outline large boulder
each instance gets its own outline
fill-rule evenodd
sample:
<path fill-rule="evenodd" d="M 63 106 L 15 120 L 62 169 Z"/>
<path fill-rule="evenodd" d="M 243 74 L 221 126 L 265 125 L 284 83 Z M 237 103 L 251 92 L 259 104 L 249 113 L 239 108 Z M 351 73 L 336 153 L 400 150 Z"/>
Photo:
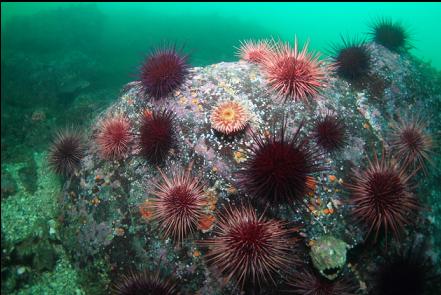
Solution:
<path fill-rule="evenodd" d="M 319 161 L 329 169 L 314 176 L 316 186 L 315 191 L 294 208 L 287 206 L 274 211 L 270 209 L 265 213 L 275 218 L 292 222 L 299 226 L 302 239 L 299 243 L 305 245 L 306 250 L 324 237 L 330 241 L 338 240 L 341 245 L 347 245 L 348 257 L 339 258 L 339 267 L 348 268 L 341 263 L 352 265 L 349 271 L 359 273 L 358 279 L 370 288 L 368 267 L 357 267 L 358 257 L 364 257 L 369 264 L 375 265 L 376 249 L 384 246 L 362 248 L 366 232 L 351 219 L 347 192 L 344 183 L 350 180 L 353 168 L 364 167 L 374 152 L 386 147 L 390 121 L 417 109 L 426 119 L 430 132 L 439 134 L 441 117 L 435 110 L 441 103 L 440 74 L 406 54 L 396 54 L 379 45 L 369 44 L 372 55 L 372 64 L 369 75 L 361 82 L 353 85 L 333 74 L 326 77 L 326 86 L 311 103 L 293 102 L 281 103 L 269 89 L 264 76 L 258 66 L 242 61 L 192 68 L 188 78 L 181 88 L 165 99 L 157 101 L 147 99 L 140 88 L 140 83 L 136 81 L 125 86 L 118 100 L 99 117 L 87 134 L 88 149 L 81 170 L 66 182 L 61 202 L 63 213 L 61 239 L 77 264 L 82 269 L 99 263 L 113 281 L 130 270 L 155 270 L 159 264 L 167 273 L 179 278 L 180 290 L 190 294 L 231 294 L 240 291 L 231 284 L 225 285 L 218 271 L 204 260 L 205 250 L 198 241 L 206 239 L 212 235 L 212 227 L 200 228 L 178 247 L 171 239 L 164 239 L 158 223 L 141 214 L 141 206 L 149 197 L 154 183 L 161 179 L 158 167 L 150 164 L 140 154 L 135 141 L 128 155 L 120 160 L 104 160 L 99 152 L 96 140 L 100 120 L 109 115 L 122 114 L 130 121 L 134 135 L 139 135 L 142 116 L 147 111 L 168 108 L 176 114 L 177 145 L 160 168 L 165 174 L 191 166 L 192 173 L 200 176 L 206 183 L 206 194 L 211 206 L 207 206 L 206 215 L 216 216 L 224 204 L 246 202 L 248 198 L 237 186 L 236 173 L 246 156 L 245 150 L 251 145 L 253 132 L 271 131 L 273 126 L 280 127 L 282 115 L 287 119 L 289 132 L 304 122 L 302 137 L 311 138 L 313 122 L 331 110 L 344 120 L 348 134 L 347 145 L 339 152 L 325 154 Z M 232 136 L 226 136 L 214 131 L 210 123 L 210 112 L 219 101 L 232 99 L 241 102 L 251 114 L 250 126 L 245 132 Z M 424 205 L 430 208 L 430 202 L 439 197 L 439 188 L 434 185 L 438 172 L 429 165 L 429 174 L 423 178 L 419 172 L 414 176 L 418 196 Z M 415 230 L 425 234 L 440 227 L 437 223 L 430 225 L 430 214 L 426 210 L 406 235 Z M 440 247 L 440 241 L 432 241 L 434 254 Z M 319 261 L 326 261 L 322 252 Z"/>

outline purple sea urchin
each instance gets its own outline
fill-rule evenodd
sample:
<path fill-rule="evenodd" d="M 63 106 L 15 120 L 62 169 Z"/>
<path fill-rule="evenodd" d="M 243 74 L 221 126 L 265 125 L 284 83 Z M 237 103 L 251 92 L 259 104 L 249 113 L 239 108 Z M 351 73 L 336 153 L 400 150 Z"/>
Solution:
<path fill-rule="evenodd" d="M 293 205 L 301 200 L 310 190 L 308 183 L 308 179 L 314 173 L 325 169 L 318 164 L 318 160 L 320 155 L 316 148 L 311 148 L 306 139 L 300 139 L 300 133 L 304 123 L 301 123 L 296 132 L 291 136 L 287 136 L 286 125 L 286 120 L 278 131 L 274 130 L 273 134 L 269 138 L 259 134 L 253 134 L 254 144 L 248 151 L 249 157 L 242 165 L 241 169 L 237 175 L 239 188 L 249 196 L 274 207 L 283 204 Z"/>
<path fill-rule="evenodd" d="M 406 120 L 400 119 L 392 125 L 392 132 L 390 136 L 390 146 L 391 152 L 400 163 L 406 167 L 409 167 L 413 169 L 423 169 L 423 171 L 427 173 L 425 163 L 430 160 L 430 155 L 432 148 L 432 138 L 425 131 L 425 124 L 422 118 L 411 118 L 413 119 Z"/>
<path fill-rule="evenodd" d="M 302 271 L 298 271 L 293 274 L 289 279 L 288 284 L 290 287 L 289 293 L 301 295 L 354 295 L 358 294 L 358 288 L 355 282 L 346 277 L 340 277 L 332 281 L 325 278 L 321 276 L 313 270 L 309 270 L 308 268 L 304 268 Z"/>
<path fill-rule="evenodd" d="M 407 49 L 409 46 L 409 34 L 407 30 L 403 26 L 403 25 L 397 22 L 394 22 L 390 19 L 386 18 L 382 18 L 374 22 L 371 27 L 371 31 L 370 33 L 373 37 L 373 41 L 387 48 L 392 51 L 399 51 Z"/>
<path fill-rule="evenodd" d="M 179 294 L 176 288 L 176 284 L 169 278 L 164 279 L 160 275 L 159 269 L 154 273 L 146 271 L 135 273 L 133 272 L 123 276 L 122 277 L 119 282 L 114 285 L 113 290 L 113 295 L 175 295 Z"/>
<path fill-rule="evenodd" d="M 174 122 L 175 115 L 172 111 L 166 110 L 161 111 L 155 111 L 151 114 L 144 114 L 142 124 L 140 130 L 140 143 L 141 153 L 151 164 L 158 165 L 164 161 L 172 148 L 176 145 L 175 126 Z"/>
<path fill-rule="evenodd" d="M 141 68 L 140 78 L 142 85 L 145 94 L 157 99 L 163 98 L 167 96 L 172 92 L 180 87 L 184 81 L 188 73 L 189 64 L 187 64 L 188 56 L 183 54 L 174 47 L 155 49 L 145 60 Z"/>
<path fill-rule="evenodd" d="M 61 175 L 68 176 L 72 175 L 75 171 L 79 169 L 81 165 L 81 161 L 84 155 L 85 148 L 83 145 L 82 138 L 81 134 L 71 129 L 66 129 L 58 132 L 50 148 L 49 155 L 49 164 L 53 171 Z"/>
<path fill-rule="evenodd" d="M 318 145 L 324 149 L 329 152 L 333 152 L 341 149 L 346 143 L 347 138 L 346 127 L 342 119 L 338 117 L 332 113 L 328 113 L 322 118 L 316 120 L 312 134 L 316 140 Z"/>
<path fill-rule="evenodd" d="M 334 58 L 336 69 L 337 74 L 341 77 L 350 81 L 355 81 L 368 74 L 370 69 L 371 61 L 370 53 L 366 44 L 362 40 L 361 42 L 356 40 L 348 41 L 342 38 L 343 45 L 334 48 L 335 54 Z"/>
<path fill-rule="evenodd" d="M 365 225 L 368 229 L 367 236 L 374 232 L 376 240 L 380 232 L 384 232 L 387 238 L 389 230 L 397 240 L 400 233 L 405 225 L 411 223 L 415 214 L 419 208 L 418 202 L 414 195 L 410 192 L 409 182 L 410 176 L 406 174 L 402 167 L 392 160 L 385 158 L 384 152 L 380 160 L 375 153 L 373 161 L 369 161 L 369 165 L 364 171 L 354 170 L 353 181 L 346 186 L 350 191 L 353 208 L 352 212 L 356 219 Z"/>
<path fill-rule="evenodd" d="M 416 295 L 437 294 L 441 287 L 441 276 L 432 263 L 431 258 L 424 255 L 424 246 L 415 244 L 405 250 L 397 251 L 383 263 L 379 267 L 374 276 L 374 293 L 380 295 Z"/>

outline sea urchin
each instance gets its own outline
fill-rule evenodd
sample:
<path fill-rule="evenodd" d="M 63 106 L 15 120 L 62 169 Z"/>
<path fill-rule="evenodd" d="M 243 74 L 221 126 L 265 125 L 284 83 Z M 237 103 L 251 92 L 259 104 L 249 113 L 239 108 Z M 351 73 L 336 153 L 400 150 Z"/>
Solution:
<path fill-rule="evenodd" d="M 150 193 L 156 197 L 151 200 L 151 209 L 153 209 L 153 214 L 152 218 L 158 220 L 163 230 L 164 237 L 172 237 L 175 241 L 180 242 L 191 232 L 197 228 L 198 222 L 203 212 L 203 206 L 206 204 L 203 187 L 199 179 L 191 175 L 189 171 L 174 173 L 169 179 L 160 169 L 162 180 L 155 185 L 155 190 Z"/>
<path fill-rule="evenodd" d="M 262 62 L 265 56 L 266 56 L 271 52 L 272 48 L 272 46 L 270 42 L 265 40 L 261 40 L 256 42 L 251 40 L 248 41 L 242 42 L 241 41 L 241 45 L 239 49 L 238 56 L 242 59 L 249 62 L 258 64 Z"/>
<path fill-rule="evenodd" d="M 71 175 L 80 168 L 82 159 L 84 155 L 84 150 L 83 142 L 81 134 L 77 132 L 70 129 L 66 129 L 58 132 L 53 142 L 49 152 L 49 164 L 54 172 L 61 175 L 67 176 Z"/>
<path fill-rule="evenodd" d="M 378 20 L 371 26 L 371 30 L 370 34 L 373 36 L 373 40 L 377 43 L 389 49 L 389 50 L 397 52 L 408 48 L 409 33 L 399 22 L 394 22 L 390 19 L 384 18 Z"/>
<path fill-rule="evenodd" d="M 130 129 L 130 124 L 128 120 L 123 116 L 119 115 L 119 116 L 107 118 L 102 121 L 100 125 L 99 132 L 97 138 L 97 142 L 99 146 L 102 156 L 106 159 L 119 159 L 123 157 L 127 152 L 129 148 L 129 145 L 132 139 L 132 135 Z"/>
<path fill-rule="evenodd" d="M 136 273 L 133 272 L 123 276 L 113 287 L 113 294 L 116 295 L 172 295 L 179 294 L 176 288 L 176 284 L 169 278 L 163 278 L 160 276 L 159 267 L 158 270 L 154 273 L 147 271 Z"/>
<path fill-rule="evenodd" d="M 249 206 L 242 206 L 233 208 L 229 206 L 220 214 L 214 230 L 214 238 L 200 242 L 204 245 L 209 246 L 210 250 L 207 256 L 208 262 L 213 264 L 225 275 L 228 280 L 234 278 L 238 284 L 242 285 L 250 283 L 274 281 L 273 276 L 277 271 L 285 270 L 290 266 L 297 262 L 291 248 L 295 244 L 295 239 L 289 236 L 292 230 L 286 228 L 286 224 L 280 221 L 265 218 L 257 215 L 254 209 Z"/>
<path fill-rule="evenodd" d="M 286 125 L 286 120 L 279 131 L 274 130 L 272 135 L 269 138 L 259 134 L 253 134 L 254 144 L 248 151 L 248 159 L 242 163 L 242 168 L 238 173 L 238 185 L 248 196 L 273 207 L 284 204 L 293 205 L 304 197 L 310 190 L 308 184 L 308 180 L 313 173 L 325 170 L 317 163 L 320 155 L 316 148 L 310 147 L 306 139 L 300 139 L 300 132 L 304 123 L 301 123 L 296 132 L 291 136 L 287 136 Z"/>
<path fill-rule="evenodd" d="M 174 121 L 175 115 L 172 111 L 166 110 L 161 111 L 155 111 L 150 114 L 144 114 L 142 124 L 140 130 L 140 145 L 141 153 L 151 164 L 158 165 L 164 161 L 172 148 L 176 145 L 175 126 Z"/>
<path fill-rule="evenodd" d="M 248 125 L 249 116 L 244 106 L 236 101 L 222 101 L 215 107 L 211 113 L 210 120 L 213 129 L 225 134 L 230 135 L 238 132 L 244 129 Z"/>
<path fill-rule="evenodd" d="M 427 172 L 425 162 L 429 161 L 432 147 L 432 138 L 425 131 L 425 124 L 422 118 L 414 118 L 407 120 L 400 119 L 392 125 L 392 132 L 390 138 L 390 145 L 391 151 L 395 158 L 399 160 L 402 165 L 415 169 L 423 169 L 424 172 Z"/>
<path fill-rule="evenodd" d="M 307 53 L 308 43 L 303 47 L 302 51 L 298 51 L 298 44 L 296 38 L 292 49 L 288 43 L 279 42 L 274 45 L 274 49 L 268 54 L 264 56 L 262 63 L 262 67 L 265 74 L 270 88 L 280 97 L 285 101 L 291 100 L 298 101 L 304 101 L 314 96 L 319 93 L 319 89 L 324 86 L 324 65 L 319 59 L 319 54 Z"/>
<path fill-rule="evenodd" d="M 355 41 L 357 40 L 348 41 L 342 38 L 343 45 L 334 49 L 335 53 L 334 59 L 336 68 L 336 71 L 339 76 L 350 81 L 355 81 L 368 74 L 371 64 L 371 60 L 370 53 L 367 46 L 365 42 Z"/>
<path fill-rule="evenodd" d="M 342 148 L 346 143 L 347 134 L 345 125 L 342 119 L 331 113 L 327 113 L 323 118 L 320 118 L 315 122 L 314 127 L 312 134 L 316 140 L 319 146 L 320 146 L 329 152 L 333 152 L 338 150 Z"/>
<path fill-rule="evenodd" d="M 157 49 L 148 56 L 141 67 L 140 79 L 144 93 L 156 99 L 160 99 L 166 97 L 173 91 L 179 88 L 182 84 L 187 76 L 189 67 L 187 63 L 188 56 L 183 54 L 174 47 L 169 47 L 167 48 Z"/>
<path fill-rule="evenodd" d="M 347 184 L 347 188 L 350 190 L 353 207 L 352 213 L 356 219 L 368 227 L 368 236 L 374 231 L 376 240 L 380 232 L 383 232 L 387 238 L 389 230 L 397 240 L 400 233 L 405 225 L 411 223 L 415 214 L 419 208 L 417 200 L 410 191 L 409 182 L 410 176 L 406 174 L 402 167 L 392 160 L 385 158 L 384 151 L 380 160 L 375 153 L 373 160 L 365 170 L 361 171 L 354 169 L 354 173 L 352 183 Z"/>
<path fill-rule="evenodd" d="M 289 293 L 301 295 L 356 295 L 358 290 L 356 283 L 347 277 L 340 277 L 332 281 L 325 278 L 321 276 L 316 271 L 305 268 L 301 271 L 295 272 L 289 279 L 288 284 L 290 287 Z"/>
<path fill-rule="evenodd" d="M 424 255 L 424 248 L 423 244 L 418 246 L 415 241 L 408 249 L 397 251 L 388 257 L 386 261 L 380 265 L 375 275 L 375 286 L 374 290 L 376 295 L 419 295 L 438 294 L 441 287 L 441 276 L 437 271 L 430 258 Z"/>

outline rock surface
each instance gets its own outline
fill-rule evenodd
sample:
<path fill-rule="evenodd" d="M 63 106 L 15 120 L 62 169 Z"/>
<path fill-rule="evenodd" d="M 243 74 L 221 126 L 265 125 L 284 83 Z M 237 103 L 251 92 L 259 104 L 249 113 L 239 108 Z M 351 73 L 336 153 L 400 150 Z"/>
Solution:
<path fill-rule="evenodd" d="M 360 274 L 359 279 L 362 286 L 365 282 L 369 290 L 369 275 L 364 267 L 356 268 L 360 259 L 371 257 L 370 266 L 375 264 L 376 251 L 359 253 L 364 237 L 364 231 L 351 221 L 343 182 L 347 181 L 353 167 L 363 167 L 375 149 L 380 150 L 389 131 L 388 123 L 398 115 L 417 110 L 427 115 L 429 130 L 434 135 L 439 135 L 441 115 L 432 111 L 440 106 L 441 94 L 438 73 L 431 73 L 430 68 L 409 56 L 395 54 L 378 45 L 371 44 L 373 63 L 369 77 L 354 86 L 334 75 L 328 76 L 326 86 L 311 104 L 288 102 L 282 105 L 268 89 L 263 75 L 258 67 L 242 61 L 235 63 L 221 63 L 201 68 L 192 68 L 186 84 L 166 99 L 157 102 L 148 100 L 141 94 L 139 82 L 128 83 L 118 101 L 97 118 L 97 122 L 108 115 L 122 114 L 130 120 L 134 134 L 138 134 L 144 111 L 167 108 L 176 112 L 178 145 L 170 154 L 162 168 L 167 175 L 174 169 L 184 169 L 192 163 L 192 172 L 202 177 L 207 184 L 206 194 L 211 206 L 206 209 L 206 215 L 215 216 L 224 204 L 247 199 L 244 195 L 237 191 L 235 175 L 244 156 L 244 149 L 252 144 L 251 130 L 257 132 L 270 131 L 273 124 L 280 127 L 283 114 L 288 118 L 288 127 L 291 131 L 303 121 L 302 135 L 309 138 L 314 120 L 330 111 L 335 111 L 345 122 L 349 135 L 348 144 L 341 152 L 325 155 L 321 161 L 330 169 L 314 176 L 317 185 L 315 193 L 304 198 L 304 205 L 294 210 L 284 207 L 274 215 L 278 218 L 300 224 L 303 245 L 308 246 L 321 236 L 330 235 L 348 244 L 349 271 Z M 119 161 L 102 160 L 95 141 L 98 124 L 94 124 L 88 134 L 89 148 L 80 172 L 66 183 L 61 203 L 62 209 L 61 239 L 79 268 L 91 270 L 99 268 L 113 280 L 130 270 L 156 269 L 159 262 L 167 274 L 174 274 L 178 279 L 182 292 L 192 294 L 228 294 L 239 293 L 232 283 L 225 285 L 216 270 L 208 266 L 204 259 L 205 250 L 196 242 L 211 236 L 211 229 L 199 230 L 177 248 L 172 241 L 163 239 L 157 223 L 140 215 L 140 206 L 151 197 L 148 193 L 160 176 L 157 167 L 150 165 L 140 154 L 134 144 L 128 156 Z M 231 137 L 220 135 L 211 128 L 209 119 L 211 110 L 220 101 L 233 99 L 244 104 L 252 115 L 249 128 L 244 133 Z M 419 198 L 428 206 L 440 197 L 439 187 L 434 185 L 440 170 L 432 169 L 425 180 L 420 174 L 415 177 Z M 433 220 L 435 213 L 424 212 L 413 229 L 424 234 L 440 230 L 439 221 Z M 433 258 L 439 261 L 440 240 L 432 240 Z M 434 158 L 435 165 L 441 160 Z M 89 281 L 91 285 L 100 283 Z"/>

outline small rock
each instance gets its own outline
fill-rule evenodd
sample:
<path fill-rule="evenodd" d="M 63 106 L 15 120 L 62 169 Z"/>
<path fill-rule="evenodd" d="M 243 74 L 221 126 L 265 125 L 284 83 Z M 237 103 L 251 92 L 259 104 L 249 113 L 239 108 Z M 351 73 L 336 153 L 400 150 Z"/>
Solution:
<path fill-rule="evenodd" d="M 346 254 L 348 246 L 345 242 L 332 236 L 322 236 L 316 240 L 311 247 L 311 258 L 315 267 L 322 275 L 331 280 L 335 279 L 340 271 L 344 265 L 346 261 Z"/>
<path fill-rule="evenodd" d="M 26 272 L 26 268 L 22 266 L 21 268 L 20 266 L 17 270 L 17 275 L 21 275 Z"/>
<path fill-rule="evenodd" d="M 58 257 L 57 256 L 53 247 L 49 245 L 45 245 L 41 247 L 40 246 L 37 252 L 35 254 L 33 262 L 33 267 L 34 267 L 39 271 L 51 271 L 55 266 Z"/>

